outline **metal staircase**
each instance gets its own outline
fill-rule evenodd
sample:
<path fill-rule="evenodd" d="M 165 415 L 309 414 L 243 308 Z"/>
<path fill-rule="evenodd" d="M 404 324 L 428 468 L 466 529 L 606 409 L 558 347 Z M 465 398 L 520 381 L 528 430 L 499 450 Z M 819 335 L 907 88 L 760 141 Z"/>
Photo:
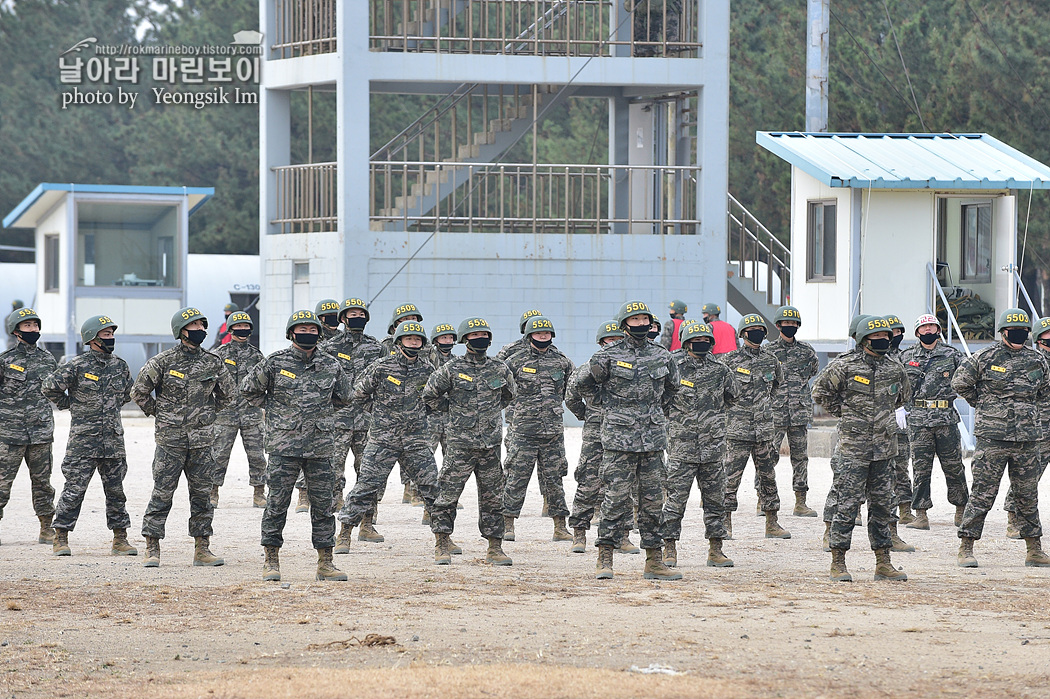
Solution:
<path fill-rule="evenodd" d="M 746 208 L 729 192 L 728 197 L 728 224 L 727 300 L 740 314 L 757 313 L 770 321 L 778 307 L 790 303 L 790 289 L 791 250 L 778 239 Z"/>

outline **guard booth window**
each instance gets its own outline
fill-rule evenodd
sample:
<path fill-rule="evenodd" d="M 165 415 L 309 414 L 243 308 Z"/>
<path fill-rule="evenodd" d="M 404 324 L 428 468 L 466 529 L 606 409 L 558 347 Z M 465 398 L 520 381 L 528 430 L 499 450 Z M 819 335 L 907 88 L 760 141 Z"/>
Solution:
<path fill-rule="evenodd" d="M 84 287 L 107 286 L 136 287 L 175 287 L 180 283 L 178 230 L 178 207 L 170 205 L 141 205 L 101 202 L 87 202 L 78 204 L 77 221 L 76 285 Z"/>
<path fill-rule="evenodd" d="M 45 293 L 59 290 L 59 255 L 60 251 L 58 235 L 44 235 L 44 253 Z"/>
<path fill-rule="evenodd" d="M 962 281 L 987 283 L 991 281 L 991 203 L 962 205 Z"/>
<path fill-rule="evenodd" d="M 835 281 L 836 271 L 836 201 L 808 201 L 807 212 L 807 280 L 816 282 Z"/>

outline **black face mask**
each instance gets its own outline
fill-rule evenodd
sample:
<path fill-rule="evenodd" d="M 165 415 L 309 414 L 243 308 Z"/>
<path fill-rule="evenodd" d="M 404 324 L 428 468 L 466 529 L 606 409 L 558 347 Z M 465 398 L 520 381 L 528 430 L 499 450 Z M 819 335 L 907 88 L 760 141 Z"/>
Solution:
<path fill-rule="evenodd" d="M 326 314 L 318 316 L 321 323 L 330 328 L 338 328 L 338 323 L 337 314 Z"/>
<path fill-rule="evenodd" d="M 25 342 L 30 345 L 36 345 L 40 337 L 40 332 L 36 331 L 20 331 L 20 338 Z"/>
<path fill-rule="evenodd" d="M 363 330 L 367 323 L 367 319 L 363 317 L 347 317 L 344 322 L 347 329 L 351 331 L 359 331 Z"/>
<path fill-rule="evenodd" d="M 767 333 L 764 329 L 753 329 L 751 330 L 747 330 L 743 333 L 746 339 L 753 344 L 760 345 L 765 338 Z"/>
<path fill-rule="evenodd" d="M 650 329 L 646 336 L 651 340 L 654 340 L 658 338 L 660 334 L 661 330 Z"/>
<path fill-rule="evenodd" d="M 540 341 L 535 339 L 531 339 L 530 342 L 536 349 L 540 350 L 544 350 L 552 345 L 552 340 L 549 339 L 544 341 Z"/>
<path fill-rule="evenodd" d="M 466 345 L 474 352 L 480 354 L 485 352 L 491 344 L 491 339 L 487 337 L 476 338 L 468 339 Z"/>
<path fill-rule="evenodd" d="M 107 353 L 113 353 L 115 346 L 115 338 L 97 338 L 101 346 L 103 352 Z"/>
<path fill-rule="evenodd" d="M 904 337 L 902 332 L 902 334 L 893 336 L 890 341 L 891 349 L 898 349 L 902 342 Z"/>
<path fill-rule="evenodd" d="M 1041 340 L 1037 340 L 1038 345 L 1039 345 L 1048 350 L 1050 350 L 1050 339 L 1039 339 Z"/>
<path fill-rule="evenodd" d="M 421 350 L 421 348 L 412 348 L 401 345 L 400 349 L 405 356 L 410 359 L 413 359 L 417 357 Z"/>
<path fill-rule="evenodd" d="M 939 339 L 940 335 L 937 333 L 921 333 L 918 337 L 921 343 L 928 345 L 932 344 Z"/>
<path fill-rule="evenodd" d="M 252 331 L 249 327 L 248 329 L 236 329 L 232 331 L 232 335 L 239 338 L 248 338 L 252 335 Z"/>
<path fill-rule="evenodd" d="M 628 325 L 626 329 L 628 334 L 633 338 L 637 339 L 648 338 L 649 326 L 647 325 L 632 326 Z"/>
<path fill-rule="evenodd" d="M 186 330 L 186 339 L 191 344 L 199 347 L 204 341 L 207 336 L 207 331 L 202 329 L 196 330 Z"/>
<path fill-rule="evenodd" d="M 319 335 L 315 333 L 303 333 L 293 333 L 293 340 L 296 345 L 305 350 L 313 349 L 317 344 L 319 340 Z"/>
<path fill-rule="evenodd" d="M 1019 345 L 1023 344 L 1029 338 L 1029 330 L 1026 328 L 1008 328 L 1005 332 L 1007 341 L 1012 344 Z"/>
<path fill-rule="evenodd" d="M 876 338 L 874 339 L 869 339 L 868 344 L 871 350 L 876 353 L 882 355 L 886 354 L 889 350 L 892 343 L 889 338 Z"/>
<path fill-rule="evenodd" d="M 692 354 L 700 355 L 708 353 L 712 347 L 713 343 L 708 340 L 696 340 L 688 342 L 688 349 Z"/>
<path fill-rule="evenodd" d="M 452 350 L 455 343 L 435 342 L 434 344 L 438 349 L 438 350 L 444 354 L 449 354 Z"/>
<path fill-rule="evenodd" d="M 788 338 L 794 338 L 798 330 L 798 326 L 780 326 L 780 333 L 784 336 Z"/>

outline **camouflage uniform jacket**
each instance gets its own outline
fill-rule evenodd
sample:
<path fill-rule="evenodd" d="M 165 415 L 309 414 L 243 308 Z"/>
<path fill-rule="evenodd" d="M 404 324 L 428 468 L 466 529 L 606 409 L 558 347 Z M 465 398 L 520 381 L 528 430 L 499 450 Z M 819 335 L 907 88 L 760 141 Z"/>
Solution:
<path fill-rule="evenodd" d="M 531 346 L 513 354 L 505 361 L 513 373 L 517 389 L 517 395 L 506 411 L 509 432 L 516 435 L 552 437 L 564 431 L 563 407 L 568 381 L 575 368 L 573 362 L 561 352 L 550 346 L 545 352 L 540 352 Z"/>
<path fill-rule="evenodd" d="M 951 384 L 952 377 L 965 357 L 962 352 L 939 341 L 932 349 L 927 349 L 918 343 L 902 352 L 900 358 L 907 373 L 912 391 L 912 400 L 909 404 L 908 424 L 913 427 L 930 427 L 956 424 L 959 420 L 959 416 L 952 405 L 957 395 Z M 943 407 L 930 407 L 926 405 L 927 401 L 943 402 Z"/>
<path fill-rule="evenodd" d="M 509 357 L 518 352 L 529 347 L 524 336 L 503 346 L 496 355 L 496 358 L 502 361 L 506 361 Z"/>
<path fill-rule="evenodd" d="M 399 351 L 397 354 L 382 358 L 369 365 L 354 385 L 354 399 L 371 406 L 371 423 L 368 440 L 381 439 L 384 444 L 392 443 L 407 444 L 413 441 L 425 443 L 430 434 L 425 404 L 422 399 L 423 388 L 434 370 L 434 365 L 422 354 L 413 362 L 409 362 Z"/>
<path fill-rule="evenodd" d="M 740 388 L 740 399 L 728 410 L 728 438 L 742 441 L 755 442 L 773 441 L 774 435 L 773 399 L 784 382 L 783 370 L 778 359 L 765 345 L 755 348 L 746 345 L 738 349 L 724 354 L 720 360 L 732 373 Z"/>
<path fill-rule="evenodd" d="M 839 418 L 837 427 L 839 452 L 843 455 L 871 461 L 887 460 L 897 455 L 897 426 L 894 414 L 896 409 L 906 405 L 910 398 L 910 390 L 905 371 L 899 362 L 887 357 L 873 357 L 865 351 L 855 351 L 841 355 L 832 360 L 817 377 L 813 390 L 813 398 L 831 414 Z"/>
<path fill-rule="evenodd" d="M 320 343 L 319 350 L 337 359 L 351 387 L 367 366 L 380 357 L 389 355 L 375 338 L 362 332 L 344 331 L 332 339 Z M 335 429 L 340 430 L 347 430 L 359 432 L 367 431 L 369 424 L 369 417 L 363 406 L 355 402 L 337 412 L 335 416 Z"/>
<path fill-rule="evenodd" d="M 56 369 L 57 363 L 52 354 L 44 348 L 19 341 L 15 347 L 0 354 L 0 442 L 17 445 L 49 443 L 53 441 L 54 421 L 52 406 L 41 391 L 41 385 L 44 379 Z"/>
<path fill-rule="evenodd" d="M 149 359 L 141 371 L 131 391 L 131 396 L 147 415 L 155 415 L 155 438 L 158 445 L 185 448 L 203 448 L 213 446 L 213 431 L 209 428 L 215 421 L 217 412 L 233 404 L 238 391 L 224 364 L 215 354 L 201 348 L 192 348 L 181 342 L 176 346 Z"/>
<path fill-rule="evenodd" d="M 222 360 L 236 386 L 240 386 L 244 379 L 255 365 L 265 358 L 259 349 L 246 342 L 232 341 L 218 348 L 213 352 Z M 218 413 L 216 417 L 216 424 L 224 425 L 259 424 L 262 420 L 262 410 L 248 404 L 238 390 L 234 404 Z"/>
<path fill-rule="evenodd" d="M 455 357 L 451 352 L 446 355 L 431 344 L 429 347 L 427 356 L 435 369 L 445 365 Z M 448 413 L 431 413 L 429 416 L 429 423 L 432 429 L 437 430 L 439 434 L 444 434 L 448 419 Z"/>
<path fill-rule="evenodd" d="M 811 422 L 813 415 L 813 401 L 809 382 L 818 373 L 819 367 L 816 353 L 810 344 L 797 340 L 786 342 L 781 336 L 766 345 L 767 349 L 780 361 L 784 376 L 784 382 L 773 396 L 774 423 L 776 427 L 805 426 Z"/>
<path fill-rule="evenodd" d="M 334 431 L 335 427 L 334 408 L 349 404 L 352 398 L 352 387 L 338 360 L 316 349 L 311 356 L 297 347 L 292 346 L 273 353 L 257 364 L 242 382 L 241 389 L 248 403 L 265 409 L 265 431 L 266 451 L 273 455 L 311 459 L 328 459 L 333 455 L 335 442 Z"/>
<path fill-rule="evenodd" d="M 574 370 L 568 381 L 565 398 L 565 406 L 579 419 L 584 421 L 582 438 L 585 441 L 598 439 L 603 413 L 601 402 L 600 392 L 585 393 L 580 386 L 580 382 L 583 376 L 589 373 L 589 364 L 584 364 Z"/>
<path fill-rule="evenodd" d="M 604 414 L 600 433 L 603 448 L 611 451 L 642 452 L 663 451 L 667 446 L 667 422 L 666 413 L 679 387 L 678 369 L 669 351 L 647 339 L 639 340 L 628 337 L 606 346 L 594 354 L 589 362 L 589 372 L 580 378 L 579 389 L 585 394 L 601 391 Z"/>
<path fill-rule="evenodd" d="M 723 460 L 725 453 L 727 409 L 736 403 L 739 396 L 739 388 L 730 370 L 723 364 L 707 354 L 696 357 L 684 352 L 676 357 L 680 378 L 680 385 L 669 410 L 669 458 L 690 463 L 706 463 Z"/>
<path fill-rule="evenodd" d="M 117 356 L 90 349 L 61 366 L 44 380 L 42 389 L 45 396 L 61 408 L 69 407 L 72 416 L 66 454 L 81 457 L 116 459 L 125 457 L 124 433 L 120 412 L 123 405 L 131 400 L 131 390 L 133 383 L 127 363 Z"/>
<path fill-rule="evenodd" d="M 381 356 L 389 356 L 395 354 L 394 339 L 393 335 L 389 335 L 380 342 L 381 352 Z"/>
<path fill-rule="evenodd" d="M 1038 441 L 1044 438 L 1046 426 L 1040 420 L 1039 405 L 1050 398 L 1048 362 L 1040 352 L 1026 347 L 1014 351 L 1000 341 L 964 360 L 956 371 L 951 383 L 952 388 L 976 410 L 974 436 L 1003 441 Z"/>
<path fill-rule="evenodd" d="M 446 442 L 465 448 L 479 449 L 499 447 L 502 441 L 502 427 L 501 412 L 515 397 L 517 390 L 513 375 L 505 363 L 497 359 L 469 353 L 464 356 L 454 358 L 432 374 L 423 391 L 423 399 L 433 412 L 447 412 Z"/>

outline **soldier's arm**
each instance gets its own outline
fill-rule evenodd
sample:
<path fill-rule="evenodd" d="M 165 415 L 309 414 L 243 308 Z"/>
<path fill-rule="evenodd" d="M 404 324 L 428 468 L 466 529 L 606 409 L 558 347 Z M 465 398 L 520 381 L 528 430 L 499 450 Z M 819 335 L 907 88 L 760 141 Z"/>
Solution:
<path fill-rule="evenodd" d="M 270 382 L 270 377 L 268 371 L 269 361 L 264 359 L 252 367 L 241 383 L 240 390 L 247 402 L 254 407 L 264 407 Z"/>
<path fill-rule="evenodd" d="M 451 387 L 451 375 L 449 369 L 450 364 L 446 364 L 434 372 L 427 381 L 422 392 L 422 398 L 432 412 L 447 412 L 448 408 L 447 394 Z"/>
<path fill-rule="evenodd" d="M 726 407 L 731 407 L 737 403 L 739 399 L 740 391 L 738 383 L 732 373 L 727 369 L 725 369 L 724 377 L 723 398 Z"/>
<path fill-rule="evenodd" d="M 780 388 L 784 385 L 785 380 L 783 366 L 778 358 L 774 357 L 775 364 L 773 385 L 771 387 L 771 395 L 775 395 Z"/>
<path fill-rule="evenodd" d="M 156 401 L 153 393 L 161 387 L 161 367 L 155 356 L 149 360 L 140 372 L 131 390 L 131 397 L 143 411 L 145 415 L 150 416 L 155 414 Z"/>
<path fill-rule="evenodd" d="M 664 326 L 659 343 L 666 349 L 670 350 L 672 342 L 672 338 L 674 329 L 674 323 L 672 318 L 669 324 Z"/>
<path fill-rule="evenodd" d="M 664 414 L 668 415 L 676 394 L 680 387 L 680 372 L 676 363 L 669 355 L 667 358 L 668 373 L 664 379 L 664 388 L 661 400 L 661 408 Z"/>
<path fill-rule="evenodd" d="M 951 380 L 951 386 L 956 393 L 972 406 L 976 406 L 979 398 L 979 392 L 977 388 L 977 382 L 979 375 L 979 367 L 976 354 L 965 360 L 956 370 Z"/>
<path fill-rule="evenodd" d="M 504 364 L 504 374 L 506 381 L 502 389 L 501 402 L 501 407 L 505 409 L 514 399 L 517 393 L 516 383 L 513 376 L 513 372 Z"/>
<path fill-rule="evenodd" d="M 574 371 L 568 378 L 566 384 L 565 402 L 566 406 L 574 416 L 581 420 L 585 419 L 586 413 L 586 404 L 580 392 L 578 385 L 578 372 Z"/>
<path fill-rule="evenodd" d="M 337 378 L 333 390 L 332 400 L 334 407 L 339 408 L 350 406 L 354 403 L 354 396 L 353 389 L 350 377 L 343 369 L 336 360 L 332 360 L 337 372 Z"/>
<path fill-rule="evenodd" d="M 567 399 L 567 395 L 570 381 L 572 376 L 575 372 L 576 368 L 572 361 L 567 357 L 565 357 L 566 366 L 565 373 L 565 379 L 562 384 L 561 397 L 563 401 Z"/>
<path fill-rule="evenodd" d="M 896 401 L 896 405 L 898 408 L 908 406 L 912 404 L 912 391 L 907 372 L 902 367 L 900 373 L 901 389 L 898 394 Z"/>
<path fill-rule="evenodd" d="M 226 369 L 224 364 L 220 363 L 218 369 L 218 378 L 216 386 L 213 392 L 216 410 L 221 411 L 235 404 L 239 393 L 239 390 L 229 371 Z"/>
<path fill-rule="evenodd" d="M 803 380 L 808 381 L 818 374 L 819 370 L 819 362 L 815 351 L 810 350 L 806 364 L 803 370 Z"/>
<path fill-rule="evenodd" d="M 376 390 L 376 379 L 377 373 L 374 365 L 371 365 L 363 371 L 361 375 L 354 384 L 354 398 L 356 402 L 364 404 L 370 401 Z"/>
<path fill-rule="evenodd" d="M 836 362 L 832 360 L 816 378 L 812 393 L 814 401 L 822 406 L 831 414 L 837 417 L 841 415 L 841 379 Z"/>
<path fill-rule="evenodd" d="M 128 403 L 132 400 L 131 394 L 131 390 L 135 382 L 131 379 L 130 369 L 125 362 L 122 368 L 124 383 L 124 388 L 121 405 Z"/>
<path fill-rule="evenodd" d="M 582 373 L 578 382 L 581 392 L 587 395 L 592 395 L 597 393 L 600 386 L 608 380 L 609 374 L 609 370 L 608 361 L 598 352 L 589 361 L 588 370 Z"/>
<path fill-rule="evenodd" d="M 60 409 L 68 409 L 70 404 L 70 396 L 67 394 L 71 384 L 72 374 L 69 364 L 65 364 L 44 378 L 41 388 L 43 395 Z"/>

